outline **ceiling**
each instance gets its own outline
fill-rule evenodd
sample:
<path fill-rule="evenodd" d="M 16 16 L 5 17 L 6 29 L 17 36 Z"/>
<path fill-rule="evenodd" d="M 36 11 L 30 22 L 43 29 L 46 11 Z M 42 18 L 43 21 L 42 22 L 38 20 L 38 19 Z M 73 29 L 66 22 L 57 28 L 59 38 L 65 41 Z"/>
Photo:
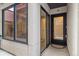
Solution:
<path fill-rule="evenodd" d="M 51 9 L 60 7 L 65 6 L 68 4 L 66 3 L 48 3 L 48 5 L 50 8 Z"/>

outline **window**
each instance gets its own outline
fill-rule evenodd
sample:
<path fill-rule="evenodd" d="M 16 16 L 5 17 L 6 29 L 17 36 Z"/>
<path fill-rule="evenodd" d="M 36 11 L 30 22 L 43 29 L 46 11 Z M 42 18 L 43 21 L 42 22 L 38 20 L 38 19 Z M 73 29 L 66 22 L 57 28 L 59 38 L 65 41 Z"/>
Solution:
<path fill-rule="evenodd" d="M 4 12 L 4 38 L 6 39 L 13 40 L 14 38 L 13 39 L 14 35 L 14 7 L 13 7 L 6 9 Z"/>
<path fill-rule="evenodd" d="M 4 9 L 3 10 L 3 20 L 2 18 L 3 22 L 3 34 L 2 34 L 4 39 L 15 41 L 26 43 L 27 43 L 28 39 L 28 4 L 26 3 L 17 3 L 19 4 L 15 4 L 8 7 Z"/>

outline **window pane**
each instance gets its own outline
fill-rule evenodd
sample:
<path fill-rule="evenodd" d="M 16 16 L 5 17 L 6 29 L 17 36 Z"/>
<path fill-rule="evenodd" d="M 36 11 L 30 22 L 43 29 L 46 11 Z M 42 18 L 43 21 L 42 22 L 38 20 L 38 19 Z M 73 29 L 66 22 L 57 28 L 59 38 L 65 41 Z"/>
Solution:
<path fill-rule="evenodd" d="M 62 39 L 63 41 L 63 16 L 58 16 L 60 17 L 54 17 L 54 39 Z"/>
<path fill-rule="evenodd" d="M 26 42 L 27 40 L 27 33 L 28 35 L 27 31 L 28 27 L 27 29 L 28 24 L 27 20 L 29 20 L 27 18 L 28 16 L 27 12 L 28 14 L 28 5 L 24 3 L 22 3 L 17 5 L 16 6 L 16 40 L 23 42 Z"/>
<path fill-rule="evenodd" d="M 7 9 L 4 11 L 4 38 L 6 39 L 13 40 L 14 34 L 14 8 L 12 7 Z"/>

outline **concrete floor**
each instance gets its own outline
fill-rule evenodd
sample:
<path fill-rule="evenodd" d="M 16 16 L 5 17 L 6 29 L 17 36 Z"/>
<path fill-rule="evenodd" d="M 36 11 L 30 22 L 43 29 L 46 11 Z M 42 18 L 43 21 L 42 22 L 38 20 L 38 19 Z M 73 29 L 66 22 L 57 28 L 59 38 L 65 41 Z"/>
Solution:
<path fill-rule="evenodd" d="M 42 56 L 69 56 L 69 54 L 67 48 L 67 47 L 63 49 L 59 49 L 52 47 L 51 46 L 51 45 L 46 49 L 45 50 L 42 54 Z M 14 56 L 2 50 L 0 50 L 0 56 Z"/>
<path fill-rule="evenodd" d="M 42 56 L 69 56 L 68 49 L 67 51 L 67 47 L 63 49 L 59 49 L 52 47 L 51 46 L 51 45 L 46 49 L 45 50 L 42 54 Z"/>
<path fill-rule="evenodd" d="M 14 56 L 2 50 L 0 50 L 0 56 Z"/>

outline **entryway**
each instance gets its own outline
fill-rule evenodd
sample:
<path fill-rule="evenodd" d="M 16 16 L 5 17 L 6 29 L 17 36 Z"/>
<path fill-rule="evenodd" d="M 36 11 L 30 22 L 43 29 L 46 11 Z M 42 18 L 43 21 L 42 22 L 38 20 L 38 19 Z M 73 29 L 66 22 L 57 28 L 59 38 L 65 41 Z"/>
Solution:
<path fill-rule="evenodd" d="M 66 14 L 67 13 L 61 13 L 57 14 L 49 15 L 43 7 L 41 7 L 41 14 L 40 27 L 40 37 L 41 35 L 40 40 L 40 49 L 41 53 L 40 51 L 41 55 L 45 55 L 43 56 L 48 55 L 52 55 L 52 56 L 56 55 L 60 55 L 65 56 L 69 55 L 68 50 L 66 46 L 67 46 L 67 22 L 66 17 L 67 19 Z"/>
<path fill-rule="evenodd" d="M 66 14 L 67 13 L 61 13 L 63 14 L 59 14 L 51 15 L 51 43 L 53 44 L 62 45 L 66 46 L 67 44 L 66 40 L 67 42 L 67 28 L 65 27 L 67 27 Z"/>

